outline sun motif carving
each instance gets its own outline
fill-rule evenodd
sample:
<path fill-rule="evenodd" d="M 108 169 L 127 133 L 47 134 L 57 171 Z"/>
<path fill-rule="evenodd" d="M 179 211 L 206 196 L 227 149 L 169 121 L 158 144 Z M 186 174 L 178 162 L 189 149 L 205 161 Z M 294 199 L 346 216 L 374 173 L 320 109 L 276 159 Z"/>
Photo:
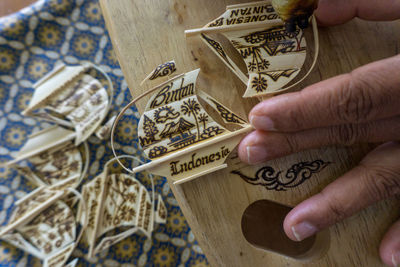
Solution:
<path fill-rule="evenodd" d="M 252 88 L 256 90 L 257 93 L 262 92 L 266 90 L 268 86 L 267 80 L 263 77 L 261 75 L 258 77 L 254 77 L 251 83 Z"/>

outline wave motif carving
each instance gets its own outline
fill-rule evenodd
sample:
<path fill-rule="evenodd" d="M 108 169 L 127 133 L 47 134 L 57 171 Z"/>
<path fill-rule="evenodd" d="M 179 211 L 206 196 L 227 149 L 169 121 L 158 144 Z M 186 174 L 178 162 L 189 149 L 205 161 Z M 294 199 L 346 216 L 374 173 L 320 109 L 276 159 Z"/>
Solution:
<path fill-rule="evenodd" d="M 268 190 L 282 191 L 286 191 L 288 189 L 293 188 L 298 186 L 311 177 L 312 175 L 321 171 L 332 162 L 326 162 L 320 159 L 310 162 L 300 162 L 291 166 L 288 170 L 287 169 L 284 176 L 282 171 L 276 171 L 273 167 L 269 166 L 265 166 L 261 168 L 255 173 L 254 177 L 250 177 L 244 174 L 238 170 L 231 171 L 231 173 L 238 175 L 245 181 L 250 184 L 256 185 L 260 185 L 264 187 Z"/>

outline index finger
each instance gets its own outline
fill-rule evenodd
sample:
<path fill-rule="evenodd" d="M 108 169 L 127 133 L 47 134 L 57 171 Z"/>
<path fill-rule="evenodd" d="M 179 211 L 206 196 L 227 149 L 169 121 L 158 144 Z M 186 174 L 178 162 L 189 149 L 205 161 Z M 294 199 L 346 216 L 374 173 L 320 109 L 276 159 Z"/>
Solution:
<path fill-rule="evenodd" d="M 368 1 L 364 0 L 320 0 L 315 14 L 319 24 L 327 26 L 345 23 L 355 17 L 367 20 L 372 20 L 376 21 L 383 20 L 394 20 L 400 18 L 400 2 L 395 0 L 372 0 Z"/>
<path fill-rule="evenodd" d="M 348 74 L 341 75 L 312 85 L 298 92 L 280 95 L 266 100 L 256 105 L 249 114 L 249 120 L 257 130 L 290 132 L 314 128 L 347 124 L 360 123 L 389 117 L 400 114 L 399 104 L 400 94 L 400 55 L 372 63 L 359 68 Z"/>

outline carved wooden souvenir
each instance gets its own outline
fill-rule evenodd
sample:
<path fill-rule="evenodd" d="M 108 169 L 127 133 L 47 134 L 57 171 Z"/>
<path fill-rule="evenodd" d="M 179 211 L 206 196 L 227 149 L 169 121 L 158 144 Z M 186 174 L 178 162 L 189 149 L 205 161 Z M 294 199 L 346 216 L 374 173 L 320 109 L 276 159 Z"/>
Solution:
<path fill-rule="evenodd" d="M 37 189 L 15 203 L 14 210 L 7 225 L 0 228 L 0 238 L 9 243 L 42 260 L 44 266 L 64 266 L 79 241 L 86 226 L 86 207 L 82 207 L 81 218 L 82 224 L 78 222 L 70 207 L 60 200 L 72 192 L 79 198 L 81 198 L 79 193 L 72 189 L 68 189 L 65 185 L 70 181 L 67 180 L 51 186 L 42 186 Z M 70 266 L 74 266 L 77 261 L 73 261 Z M 81 229 L 79 233 L 76 232 L 77 227 Z"/>
<path fill-rule="evenodd" d="M 146 92 L 143 96 L 152 93 L 144 112 L 140 119 L 138 127 L 138 135 L 139 143 L 144 153 L 151 161 L 129 171 L 133 173 L 145 170 L 158 175 L 166 177 L 175 183 L 185 182 L 226 167 L 225 161 L 231 152 L 237 145 L 244 134 L 252 130 L 251 126 L 244 120 L 206 93 L 201 91 L 197 93 L 195 85 L 200 68 L 177 76 Z M 138 97 L 127 105 L 117 117 L 111 135 L 126 110 L 142 98 Z M 204 108 L 200 103 L 200 99 L 217 113 L 218 119 L 225 127 L 216 121 Z M 228 130 L 228 124 L 236 126 L 235 130 Z M 113 151 L 115 155 L 112 135 L 111 139 Z"/>
<path fill-rule="evenodd" d="M 271 5 L 270 1 L 263 1 L 244 4 L 227 6 L 226 12 L 200 29 L 189 30 L 185 31 L 186 36 L 191 36 L 196 34 L 200 35 L 202 41 L 221 59 L 224 64 L 236 74 L 238 78 L 248 85 L 243 97 L 249 97 L 270 95 L 290 88 L 296 85 L 304 79 L 311 71 L 315 64 L 318 53 L 318 33 L 316 23 L 314 17 L 312 20 L 315 44 L 315 50 L 314 61 L 312 66 L 304 77 L 294 84 L 285 88 L 284 87 L 298 75 L 306 59 L 306 42 L 302 28 L 297 27 L 293 32 L 287 32 L 284 23 L 279 17 Z M 221 44 L 221 43 L 209 36 L 208 33 L 219 33 L 226 37 L 237 51 L 239 52 L 247 67 L 247 76 L 231 58 Z"/>
<path fill-rule="evenodd" d="M 204 253 L 212 266 L 298 266 L 316 267 L 337 266 L 383 266 L 379 258 L 378 250 L 380 241 L 388 228 L 399 216 L 399 201 L 395 199 L 381 202 L 333 226 L 327 231 L 300 243 L 289 241 L 282 229 L 282 222 L 289 209 L 322 189 L 328 184 L 356 164 L 370 148 L 363 146 L 355 146 L 351 148 L 329 147 L 302 152 L 254 166 L 246 166 L 240 162 L 233 150 L 225 162 L 228 167 L 183 184 L 174 184 L 174 180 L 168 179 L 170 186 Z M 200 38 L 185 38 L 183 32 L 220 16 L 226 6 L 244 3 L 240 0 L 200 0 L 196 1 L 170 0 L 161 1 L 155 0 L 138 1 L 130 0 L 100 0 L 102 9 L 115 51 L 134 100 L 147 91 L 149 87 L 147 83 L 142 87 L 138 86 L 151 67 L 174 58 L 179 68 L 185 71 L 201 68 L 202 74 L 198 81 L 198 87 L 221 102 L 243 119 L 257 101 L 251 98 L 242 98 L 244 90 L 243 82 L 230 70 Z M 396 48 L 400 43 L 400 29 L 398 23 L 378 23 L 355 20 L 344 25 L 320 31 L 321 51 L 316 69 L 302 82 L 302 87 L 351 70 L 369 62 L 397 54 Z M 230 44 L 222 41 L 225 53 L 232 55 L 232 61 L 237 62 L 238 68 L 246 67 L 242 62 L 236 59 Z M 240 15 L 235 18 L 244 21 L 252 9 L 245 6 L 238 7 Z M 146 101 L 138 101 L 135 106 L 143 114 L 148 111 Z M 307 56 L 302 70 L 308 71 L 312 63 Z M 202 106 L 207 106 L 197 97 Z M 263 27 L 269 27 L 264 20 Z M 211 38 L 211 33 L 204 34 Z"/>
<path fill-rule="evenodd" d="M 150 239 L 155 223 L 165 223 L 167 216 L 167 210 L 160 195 L 157 195 L 157 207 L 156 205 L 153 180 L 153 176 L 149 175 L 152 186 L 152 192 L 149 192 L 143 184 L 131 175 L 121 173 L 115 174 L 109 173 L 108 166 L 114 159 L 106 163 L 103 172 L 88 183 L 83 186 L 82 194 L 88 209 L 88 225 L 84 235 L 89 246 L 88 258 L 91 258 L 96 254 L 119 242 L 125 238 L 135 233 L 142 233 Z M 113 234 L 113 229 L 120 229 L 121 233 Z M 142 163 L 133 157 L 128 157 L 135 161 Z"/>
<path fill-rule="evenodd" d="M 75 130 L 75 145 L 78 145 L 87 139 L 94 132 L 99 129 L 110 108 L 113 95 L 113 88 L 112 83 L 108 75 L 99 68 L 94 65 L 88 63 L 81 66 L 70 66 L 60 65 L 40 80 L 34 86 L 35 90 L 29 105 L 23 112 L 23 114 L 38 117 Z M 86 73 L 91 67 L 102 73 L 108 81 L 108 89 L 104 88 L 100 81 Z"/>
<path fill-rule="evenodd" d="M 80 183 L 87 172 L 89 161 L 89 151 L 86 141 L 77 147 L 73 144 L 72 139 L 76 137 L 74 132 L 58 126 L 54 126 L 32 134 L 26 143 L 17 154 L 16 158 L 6 164 L 16 169 L 33 183 L 37 186 L 53 185 L 65 180 L 71 181 L 64 186 L 76 188 Z M 20 165 L 21 160 L 25 162 L 24 166 Z"/>

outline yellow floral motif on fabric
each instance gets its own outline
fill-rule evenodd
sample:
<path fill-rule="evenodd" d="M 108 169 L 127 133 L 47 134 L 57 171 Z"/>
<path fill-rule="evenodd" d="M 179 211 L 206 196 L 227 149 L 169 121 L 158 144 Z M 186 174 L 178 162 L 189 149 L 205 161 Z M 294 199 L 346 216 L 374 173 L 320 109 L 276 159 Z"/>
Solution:
<path fill-rule="evenodd" d="M 28 72 L 31 77 L 35 79 L 38 79 L 44 76 L 50 69 L 50 68 L 47 62 L 41 59 L 35 59 L 30 65 L 28 68 Z"/>
<path fill-rule="evenodd" d="M 74 49 L 80 56 L 84 56 L 89 54 L 92 53 L 92 52 L 94 48 L 94 41 L 89 36 L 85 35 L 82 35 L 78 37 L 77 38 L 73 44 L 74 48 Z"/>
<path fill-rule="evenodd" d="M 6 161 L 0 161 L 0 176 L 0 180 L 3 181 L 3 179 L 8 178 L 11 173 L 10 168 L 5 166 L 1 166 L 1 164 L 5 162 Z"/>
<path fill-rule="evenodd" d="M 124 141 L 131 140 L 133 137 L 134 139 L 137 132 L 137 125 L 132 123 L 132 121 L 122 121 L 119 127 L 118 128 L 118 138 L 122 138 Z"/>
<path fill-rule="evenodd" d="M 13 246 L 9 244 L 4 244 L 0 249 L 0 263 L 6 261 L 10 261 L 15 254 L 16 252 L 16 248 Z"/>
<path fill-rule="evenodd" d="M 6 139 L 10 146 L 15 147 L 19 147 L 25 142 L 27 138 L 27 134 L 26 130 L 20 127 L 12 127 L 14 128 L 9 128 L 6 132 Z"/>
<path fill-rule="evenodd" d="M 184 217 L 181 211 L 179 210 L 174 210 L 168 214 L 167 223 L 166 225 L 168 232 L 177 233 L 187 230 L 188 226 Z"/>
<path fill-rule="evenodd" d="M 189 266 L 194 267 L 207 267 L 209 266 L 207 262 L 208 261 L 206 261 L 203 259 L 198 259 L 194 261 L 194 263 Z"/>
<path fill-rule="evenodd" d="M 89 20 L 94 21 L 99 21 L 101 18 L 101 14 L 100 7 L 98 3 L 90 3 L 86 8 L 87 16 Z"/>
<path fill-rule="evenodd" d="M 111 174 L 118 173 L 120 173 L 124 171 L 123 167 L 116 161 L 114 161 L 114 162 L 110 164 L 108 168 Z"/>
<path fill-rule="evenodd" d="M 115 245 L 116 254 L 123 259 L 132 257 L 133 255 L 137 254 L 139 249 L 139 245 L 136 240 L 129 238 L 127 238 L 120 242 Z"/>
<path fill-rule="evenodd" d="M 66 12 L 72 5 L 72 1 L 66 0 L 50 0 L 50 7 L 53 11 L 58 12 Z"/>
<path fill-rule="evenodd" d="M 162 247 L 156 250 L 154 256 L 154 264 L 155 266 L 166 267 L 171 267 L 173 262 L 175 262 L 175 259 L 176 255 L 171 248 L 166 246 L 162 246 Z"/>
<path fill-rule="evenodd" d="M 41 27 L 40 27 L 38 31 L 38 35 L 39 41 L 45 45 L 46 46 L 53 46 L 58 44 L 62 41 L 61 38 L 61 31 L 60 31 L 58 26 L 54 25 L 45 25 Z"/>
<path fill-rule="evenodd" d="M 0 71 L 8 71 L 12 69 L 15 66 L 16 62 L 15 56 L 12 52 L 11 50 L 5 49 L 1 49 L 0 47 Z"/>
<path fill-rule="evenodd" d="M 32 96 L 32 94 L 28 93 L 24 93 L 26 94 L 21 94 L 18 99 L 18 107 L 20 110 L 24 110 L 29 104 L 30 100 Z M 1 87 L 0 90 L 0 98 L 2 97 L 1 94 Z"/>
<path fill-rule="evenodd" d="M 118 61 L 116 56 L 114 50 L 110 49 L 106 52 L 106 56 L 108 60 L 109 60 L 114 64 L 118 64 Z"/>
<path fill-rule="evenodd" d="M 22 33 L 23 31 L 23 26 L 21 20 L 20 21 L 16 15 L 12 15 L 12 16 L 7 17 L 0 21 L 3 25 L 5 30 L 5 34 L 12 35 L 17 35 Z"/>

